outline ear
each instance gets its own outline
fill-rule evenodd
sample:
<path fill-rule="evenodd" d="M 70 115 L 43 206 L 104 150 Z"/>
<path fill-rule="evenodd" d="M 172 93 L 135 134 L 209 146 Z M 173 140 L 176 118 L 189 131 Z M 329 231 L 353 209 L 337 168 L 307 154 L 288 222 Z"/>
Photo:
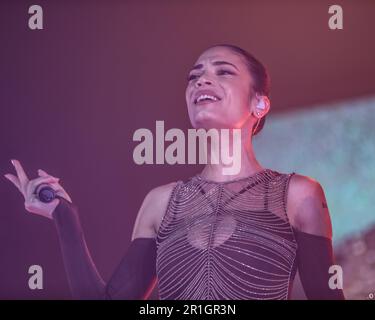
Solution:
<path fill-rule="evenodd" d="M 265 96 L 257 94 L 253 97 L 251 105 L 251 113 L 254 115 L 258 118 L 260 118 L 264 116 L 269 112 L 270 108 L 270 99 L 266 96 Z"/>

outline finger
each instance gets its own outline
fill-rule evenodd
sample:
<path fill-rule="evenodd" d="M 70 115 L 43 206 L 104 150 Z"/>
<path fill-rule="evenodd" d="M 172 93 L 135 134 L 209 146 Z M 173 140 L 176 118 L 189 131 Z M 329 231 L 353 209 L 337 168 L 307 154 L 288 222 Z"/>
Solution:
<path fill-rule="evenodd" d="M 56 183 L 51 183 L 51 184 L 54 188 L 55 191 L 57 191 L 56 194 L 63 197 L 69 201 L 72 202 L 71 198 L 66 191 L 61 185 L 62 184 Z M 41 169 L 38 169 L 38 172 L 39 176 L 44 177 L 54 177 L 50 175 L 45 171 Z M 59 180 L 59 178 L 56 179 L 58 179 L 57 183 Z"/>
<path fill-rule="evenodd" d="M 11 174 L 5 174 L 4 177 L 13 183 L 20 192 L 22 193 L 22 191 L 20 187 L 20 183 L 18 177 L 15 176 Z"/>
<path fill-rule="evenodd" d="M 57 206 L 60 201 L 59 199 L 55 199 L 51 202 L 47 203 L 41 203 L 39 199 L 35 197 L 25 201 L 25 209 L 30 212 L 33 213 L 52 219 L 53 219 L 52 214 L 53 211 Z"/>
<path fill-rule="evenodd" d="M 52 182 L 47 184 L 54 189 L 56 193 L 58 196 L 62 197 L 72 203 L 72 199 L 71 198 L 62 186 L 56 181 L 57 182 Z"/>
<path fill-rule="evenodd" d="M 15 168 L 20 184 L 21 189 L 24 190 L 29 180 L 21 164 L 18 160 L 11 160 L 12 163 Z"/>
<path fill-rule="evenodd" d="M 72 199 L 71 198 L 63 188 L 61 187 L 62 188 L 57 191 L 57 195 L 58 195 L 66 199 L 67 200 L 72 203 Z"/>
<path fill-rule="evenodd" d="M 63 197 L 72 203 L 72 199 L 71 198 L 64 188 L 62 187 L 60 183 L 56 182 L 51 184 L 54 189 L 56 192 L 56 194 Z"/>
<path fill-rule="evenodd" d="M 58 179 L 54 177 L 48 176 L 46 177 L 41 177 L 34 179 L 30 181 L 27 187 L 29 189 L 34 189 L 41 184 L 51 184 L 59 181 L 58 180 Z"/>
<path fill-rule="evenodd" d="M 38 175 L 41 176 L 47 176 L 48 174 L 44 171 L 42 169 L 38 169 Z"/>
<path fill-rule="evenodd" d="M 57 178 L 49 174 L 45 171 L 41 169 L 38 169 L 38 175 L 42 177 L 48 177 L 46 176 Z"/>
<path fill-rule="evenodd" d="M 53 177 L 40 177 L 35 179 L 34 179 L 29 182 L 26 189 L 26 197 L 30 197 L 31 194 L 33 194 L 37 186 L 44 183 L 47 184 L 51 184 L 58 181 L 58 179 Z"/>

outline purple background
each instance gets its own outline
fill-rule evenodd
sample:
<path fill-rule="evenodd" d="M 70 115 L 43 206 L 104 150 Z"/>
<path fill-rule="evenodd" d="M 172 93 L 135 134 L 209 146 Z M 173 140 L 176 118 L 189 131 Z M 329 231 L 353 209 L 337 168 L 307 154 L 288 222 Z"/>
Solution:
<path fill-rule="evenodd" d="M 13 172 L 9 159 L 19 159 L 32 179 L 39 167 L 60 178 L 63 185 L 80 209 L 80 216 L 91 253 L 103 277 L 107 280 L 128 246 L 136 214 L 146 193 L 155 186 L 187 177 L 199 171 L 199 166 L 136 166 L 132 159 L 134 131 L 139 128 L 154 129 L 156 120 L 164 120 L 167 128 L 190 128 L 184 97 L 187 73 L 202 50 L 215 43 L 233 43 L 253 52 L 269 69 L 272 80 L 272 114 L 296 109 L 302 106 L 350 98 L 375 93 L 374 79 L 375 71 L 375 46 L 372 33 L 375 28 L 375 1 L 334 1 L 344 8 L 344 30 L 331 31 L 328 27 L 328 8 L 332 1 L 160 1 L 1 1 L 0 8 L 1 65 L 0 70 L 0 168 L 2 173 Z M 70 298 L 56 233 L 52 221 L 25 212 L 22 195 L 3 177 L 0 181 L 0 299 L 29 298 L 34 299 Z M 44 30 L 34 31 L 28 29 L 28 7 L 33 4 L 42 5 L 44 12 Z M 27 269 L 34 264 L 42 265 L 44 272 L 44 290 L 29 290 Z"/>

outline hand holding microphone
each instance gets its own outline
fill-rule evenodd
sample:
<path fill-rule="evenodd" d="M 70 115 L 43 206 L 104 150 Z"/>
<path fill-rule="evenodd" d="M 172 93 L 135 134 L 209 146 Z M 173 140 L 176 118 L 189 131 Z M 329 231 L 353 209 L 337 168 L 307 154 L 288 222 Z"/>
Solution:
<path fill-rule="evenodd" d="M 16 171 L 17 176 L 8 173 L 3 176 L 13 183 L 22 194 L 25 200 L 24 204 L 27 211 L 36 214 L 52 219 L 52 214 L 54 210 L 59 203 L 59 197 L 63 198 L 72 203 L 72 201 L 69 195 L 59 183 L 59 179 L 50 175 L 41 169 L 38 170 L 38 177 L 30 181 L 21 164 L 18 160 L 11 160 L 12 163 Z"/>
<path fill-rule="evenodd" d="M 34 193 L 38 198 L 41 202 L 45 203 L 49 203 L 53 201 L 56 197 L 57 196 L 56 192 L 50 185 L 46 184 L 41 184 L 37 186 Z"/>

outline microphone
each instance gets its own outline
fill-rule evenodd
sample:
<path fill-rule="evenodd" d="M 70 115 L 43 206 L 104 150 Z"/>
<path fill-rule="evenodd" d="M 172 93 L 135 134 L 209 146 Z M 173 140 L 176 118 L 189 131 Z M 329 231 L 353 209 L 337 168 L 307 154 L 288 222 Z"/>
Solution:
<path fill-rule="evenodd" d="M 55 190 L 50 186 L 46 184 L 39 184 L 35 190 L 35 193 L 37 197 L 41 202 L 45 203 L 49 203 L 53 201 L 56 197 L 57 195 Z"/>

